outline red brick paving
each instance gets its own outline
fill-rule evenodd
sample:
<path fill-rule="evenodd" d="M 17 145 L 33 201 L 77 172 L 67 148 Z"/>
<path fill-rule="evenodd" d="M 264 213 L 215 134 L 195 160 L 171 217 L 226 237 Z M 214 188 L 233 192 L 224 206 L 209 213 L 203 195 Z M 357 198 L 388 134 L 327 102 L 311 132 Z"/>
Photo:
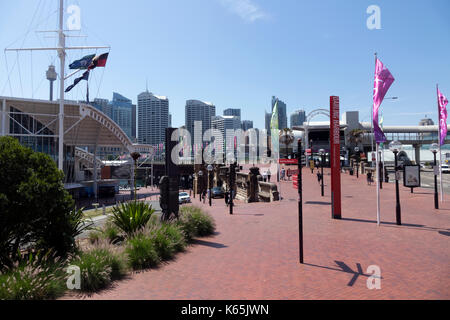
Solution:
<path fill-rule="evenodd" d="M 94 295 L 89 299 L 224 299 L 228 300 L 241 299 L 450 299 L 450 201 L 443 204 L 440 210 L 435 211 L 432 190 L 419 189 L 413 194 L 401 186 L 402 226 L 395 225 L 395 184 L 384 184 L 381 193 L 381 226 L 376 225 L 376 187 L 367 185 L 364 174 L 358 179 L 354 176 L 342 174 L 342 194 L 343 220 L 331 220 L 329 181 L 331 176 L 325 175 L 325 197 L 321 198 L 316 176 L 304 169 L 304 265 L 299 264 L 298 251 L 298 236 L 297 191 L 292 188 L 292 182 L 282 182 L 283 202 L 245 204 L 237 201 L 233 216 L 229 215 L 223 199 L 214 200 L 212 209 L 206 204 L 199 204 L 197 196 L 193 204 L 200 205 L 212 214 L 217 224 L 217 235 L 202 239 L 174 260 L 156 269 L 132 275 L 129 279 L 116 282 L 112 288 Z M 335 261 L 342 262 L 356 272 L 356 263 L 360 264 L 364 273 L 369 265 L 378 265 L 381 269 L 381 290 L 367 290 L 365 276 L 359 276 L 352 286 L 348 285 L 354 274 L 341 271 Z"/>

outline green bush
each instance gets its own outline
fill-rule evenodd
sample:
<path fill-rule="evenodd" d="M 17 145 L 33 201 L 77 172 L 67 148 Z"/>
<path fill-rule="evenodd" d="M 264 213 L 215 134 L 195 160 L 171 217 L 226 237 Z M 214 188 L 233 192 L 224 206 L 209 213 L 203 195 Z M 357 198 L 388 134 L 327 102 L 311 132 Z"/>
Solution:
<path fill-rule="evenodd" d="M 0 270 L 10 269 L 19 258 L 19 249 L 25 245 L 31 245 L 45 252 L 52 249 L 58 256 L 65 256 L 76 248 L 75 238 L 86 227 L 81 223 L 82 214 L 77 210 L 73 210 L 74 203 L 68 192 L 64 189 L 62 172 L 58 170 L 56 164 L 48 155 L 35 152 L 21 145 L 14 137 L 0 137 Z"/>
<path fill-rule="evenodd" d="M 131 267 L 135 270 L 143 269 L 157 266 L 161 260 L 158 254 L 155 243 L 154 239 L 149 236 L 142 233 L 138 233 L 128 239 L 127 244 L 125 251 L 128 256 L 128 260 Z"/>
<path fill-rule="evenodd" d="M 171 242 L 171 244 L 175 252 L 179 252 L 184 251 L 187 245 L 186 240 L 184 236 L 183 231 L 180 226 L 175 224 L 176 223 L 171 223 L 169 224 L 163 224 L 161 228 L 166 235 L 167 235 Z"/>
<path fill-rule="evenodd" d="M 201 237 L 208 236 L 213 234 L 215 230 L 215 224 L 214 219 L 210 215 L 206 213 L 200 208 L 193 206 L 187 206 L 181 208 L 180 213 L 180 218 L 177 223 L 183 231 L 187 241 L 192 241 L 193 238 L 197 237 Z"/>
<path fill-rule="evenodd" d="M 42 258 L 32 253 L 27 256 L 21 256 L 10 269 L 6 270 L 0 274 L 0 300 L 34 300 L 53 299 L 62 295 L 66 289 L 66 274 L 64 271 L 64 262 L 52 256 L 47 255 Z"/>
<path fill-rule="evenodd" d="M 151 218 L 155 210 L 149 205 L 143 202 L 132 201 L 127 203 L 119 205 L 113 208 L 112 223 L 117 227 L 129 237 L 141 229 L 145 227 Z"/>
<path fill-rule="evenodd" d="M 80 268 L 81 276 L 81 290 L 87 292 L 94 292 L 106 287 L 114 280 L 122 278 L 126 273 L 127 269 L 125 260 L 123 254 L 117 252 L 105 245 L 95 247 L 87 251 L 80 253 L 78 257 L 70 263 L 71 265 L 75 265 Z"/>

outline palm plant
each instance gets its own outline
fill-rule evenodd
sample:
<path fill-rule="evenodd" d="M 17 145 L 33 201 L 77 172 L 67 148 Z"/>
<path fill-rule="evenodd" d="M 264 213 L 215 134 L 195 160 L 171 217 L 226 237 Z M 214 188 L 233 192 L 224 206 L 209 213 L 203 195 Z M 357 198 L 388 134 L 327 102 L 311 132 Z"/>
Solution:
<path fill-rule="evenodd" d="M 152 216 L 155 211 L 152 206 L 147 204 L 143 202 L 132 201 L 132 202 L 121 204 L 113 208 L 112 218 L 111 222 L 128 236 L 130 236 L 137 231 L 145 227 L 150 220 Z"/>

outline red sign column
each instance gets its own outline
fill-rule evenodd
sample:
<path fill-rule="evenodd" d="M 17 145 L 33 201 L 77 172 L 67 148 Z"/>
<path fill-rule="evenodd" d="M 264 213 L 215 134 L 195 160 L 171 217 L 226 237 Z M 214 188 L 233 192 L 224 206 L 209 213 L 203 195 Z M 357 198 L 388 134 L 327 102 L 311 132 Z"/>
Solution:
<path fill-rule="evenodd" d="M 341 172 L 340 163 L 340 114 L 339 97 L 335 96 L 331 96 L 330 99 L 330 154 L 331 176 L 331 187 L 332 209 L 332 219 L 341 219 L 341 191 L 340 170 Z"/>

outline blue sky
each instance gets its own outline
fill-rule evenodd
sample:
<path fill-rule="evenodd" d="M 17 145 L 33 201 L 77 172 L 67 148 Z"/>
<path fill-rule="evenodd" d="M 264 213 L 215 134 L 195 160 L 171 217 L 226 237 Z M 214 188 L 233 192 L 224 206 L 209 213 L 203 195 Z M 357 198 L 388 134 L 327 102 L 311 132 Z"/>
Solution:
<path fill-rule="evenodd" d="M 71 34 L 86 34 L 88 38 L 70 38 L 67 43 L 74 45 L 111 45 L 111 51 L 107 67 L 96 69 L 90 80 L 90 98 L 112 98 L 112 92 L 116 91 L 130 98 L 136 103 L 137 95 L 145 89 L 147 77 L 149 90 L 158 95 L 169 96 L 174 127 L 184 125 L 184 106 L 187 99 L 197 99 L 214 102 L 220 115 L 226 107 L 242 108 L 242 119 L 253 120 L 256 127 L 264 127 L 264 110 L 270 110 L 271 95 L 276 95 L 287 104 L 288 113 L 300 108 L 310 111 L 317 108 L 329 108 L 329 95 L 340 95 L 342 110 L 360 110 L 360 120 L 370 121 L 375 51 L 396 79 L 387 96 L 399 96 L 398 101 L 386 100 L 382 105 L 386 125 L 413 125 L 426 115 L 437 119 L 436 82 L 446 96 L 450 95 L 450 0 L 417 1 L 343 0 L 302 1 L 298 0 L 122 0 L 66 0 L 66 6 L 74 4 L 81 8 L 82 31 Z M 0 48 L 55 45 L 56 39 L 33 31 L 56 29 L 57 0 L 17 0 L 0 2 Z M 54 52 L 7 53 L 0 57 L 0 95 L 41 98 L 48 98 L 48 84 L 44 77 L 48 64 L 57 58 Z M 378 5 L 381 10 L 381 30 L 369 30 L 365 24 L 369 14 L 365 13 L 369 5 Z M 70 99 L 84 99 L 86 85 L 80 84 L 65 98 Z M 69 52 L 68 60 L 72 60 L 95 51 Z M 8 82 L 8 69 L 11 74 Z"/>

